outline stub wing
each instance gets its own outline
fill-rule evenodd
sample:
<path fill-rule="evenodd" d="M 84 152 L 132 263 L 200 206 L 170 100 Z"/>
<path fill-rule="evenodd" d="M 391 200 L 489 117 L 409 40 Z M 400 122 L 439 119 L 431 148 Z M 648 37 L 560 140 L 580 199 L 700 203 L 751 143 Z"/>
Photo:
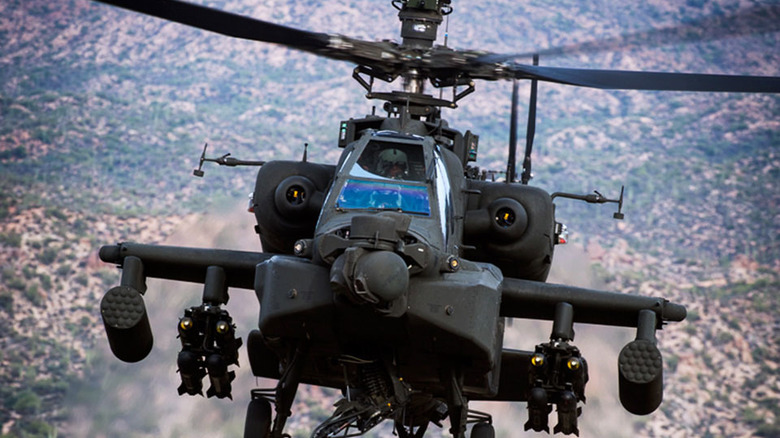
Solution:
<path fill-rule="evenodd" d="M 563 302 L 573 305 L 573 322 L 626 327 L 636 327 L 641 310 L 651 310 L 656 316 L 656 328 L 660 328 L 664 322 L 683 321 L 687 315 L 685 307 L 662 298 L 601 291 L 564 285 L 545 283 L 525 280 L 505 278 L 502 284 L 501 316 L 507 317 L 550 320 L 554 319 L 556 304 Z"/>

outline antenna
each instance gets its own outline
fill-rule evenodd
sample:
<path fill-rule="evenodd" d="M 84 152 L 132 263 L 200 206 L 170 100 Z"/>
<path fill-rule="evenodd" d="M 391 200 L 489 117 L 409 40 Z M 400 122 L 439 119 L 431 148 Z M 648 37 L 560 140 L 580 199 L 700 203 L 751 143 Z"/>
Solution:
<path fill-rule="evenodd" d="M 620 197 L 618 201 L 618 211 L 613 214 L 613 218 L 615 219 L 622 220 L 624 219 L 624 215 L 622 212 L 623 199 L 624 191 L 624 186 L 621 186 L 621 190 Z"/>
<path fill-rule="evenodd" d="M 521 179 L 522 184 L 527 185 L 532 177 L 531 168 L 531 157 L 535 132 L 536 109 L 537 101 L 537 80 L 533 79 L 531 82 L 531 92 L 529 106 L 529 114 L 526 135 L 526 148 L 524 157 L 523 168 Z M 539 65 L 539 55 L 534 53 L 533 60 L 533 65 Z"/>
<path fill-rule="evenodd" d="M 621 193 L 619 199 L 610 199 L 601 194 L 600 192 L 596 191 L 592 194 L 583 195 L 560 192 L 556 192 L 551 195 L 551 199 L 558 197 L 584 201 L 588 203 L 596 203 L 600 204 L 609 203 L 618 203 L 618 211 L 613 214 L 614 219 L 620 220 L 624 219 L 624 215 L 622 212 L 624 190 L 624 186 L 621 186 Z"/>
<path fill-rule="evenodd" d="M 446 14 L 445 23 L 444 45 L 444 47 L 447 47 L 448 43 L 449 29 L 449 14 Z"/>
<path fill-rule="evenodd" d="M 202 170 L 202 166 L 206 158 L 205 156 L 208 144 L 209 143 L 205 143 L 204 146 L 203 151 L 199 160 L 199 164 L 198 169 L 193 170 L 193 175 L 197 177 L 201 177 L 201 179 L 204 175 L 204 171 Z"/>
<path fill-rule="evenodd" d="M 203 177 L 204 175 L 202 168 L 204 162 L 213 162 L 223 166 L 233 167 L 240 166 L 260 166 L 265 165 L 266 161 L 242 160 L 229 156 L 232 154 L 228 153 L 216 158 L 206 158 L 206 152 L 208 144 L 204 145 L 203 151 L 199 160 L 199 165 L 197 169 L 193 170 L 193 175 L 197 177 Z M 304 151 L 304 161 L 306 161 L 306 154 Z"/>
<path fill-rule="evenodd" d="M 515 182 L 516 174 L 517 125 L 517 115 L 518 93 L 518 89 L 519 87 L 517 79 L 513 79 L 512 95 L 511 102 L 510 128 L 509 147 L 506 175 L 506 182 L 509 183 Z"/>

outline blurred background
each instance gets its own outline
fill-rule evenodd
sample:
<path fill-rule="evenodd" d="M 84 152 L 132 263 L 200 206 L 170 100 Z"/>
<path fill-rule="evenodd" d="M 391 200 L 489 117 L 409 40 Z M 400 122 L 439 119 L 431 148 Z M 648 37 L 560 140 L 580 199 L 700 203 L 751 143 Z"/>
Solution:
<path fill-rule="evenodd" d="M 253 379 L 243 349 L 232 401 L 178 396 L 176 324 L 184 308 L 199 304 L 202 288 L 151 279 L 146 299 L 156 347 L 144 362 L 125 365 L 110 354 L 98 312 L 102 293 L 119 282 L 118 270 L 97 260 L 99 246 L 121 241 L 260 250 L 252 215 L 245 211 L 256 169 L 209 166 L 203 179 L 192 177 L 205 142 L 214 156 L 226 153 L 247 160 L 299 159 L 307 142 L 311 162 L 335 163 L 341 151 L 336 146 L 339 121 L 371 113 L 372 104 L 350 77 L 353 66 L 265 44 L 239 41 L 84 0 L 5 0 L 0 3 L 0 401 L 0 437 L 121 437 L 240 436 L 250 389 L 274 384 Z M 689 318 L 658 333 L 665 361 L 665 392 L 663 405 L 650 416 L 634 417 L 623 410 L 617 399 L 617 354 L 634 331 L 575 325 L 575 342 L 589 362 L 588 402 L 580 419 L 581 436 L 780 436 L 780 317 L 780 97 L 767 95 L 590 90 L 540 83 L 532 184 L 551 192 L 600 193 L 613 198 L 625 184 L 625 221 L 612 220 L 613 207 L 559 201 L 556 216 L 570 228 L 570 244 L 558 247 L 550 281 L 667 298 L 687 305 Z M 514 54 L 606 38 L 614 50 L 541 58 L 541 65 L 726 74 L 780 75 L 780 3 L 773 1 L 701 0 L 645 1 L 455 1 L 446 28 L 450 47 Z M 399 23 L 389 1 L 350 0 L 338 1 L 217 0 L 198 3 L 294 27 L 373 40 L 398 39 Z M 476 92 L 443 114 L 453 128 L 480 134 L 480 168 L 505 170 L 512 83 L 478 83 Z M 302 438 L 331 413 L 335 393 L 303 386 L 287 431 Z M 481 404 L 472 407 L 493 412 L 499 437 L 518 437 L 527 417 L 525 404 Z M 506 346 L 528 349 L 549 337 L 550 324 L 517 320 L 507 331 Z M 259 307 L 252 291 L 233 290 L 228 307 L 244 337 L 256 323 Z M 665 29 L 689 23 L 673 44 L 657 45 Z M 530 87 L 521 83 L 521 121 Z M 373 436 L 390 435 L 387 427 Z"/>

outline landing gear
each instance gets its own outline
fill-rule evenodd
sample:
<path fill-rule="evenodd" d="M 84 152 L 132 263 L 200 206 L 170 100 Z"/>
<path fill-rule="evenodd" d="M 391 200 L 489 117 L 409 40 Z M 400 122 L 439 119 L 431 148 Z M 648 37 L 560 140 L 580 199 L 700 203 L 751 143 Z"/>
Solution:
<path fill-rule="evenodd" d="M 349 401 L 345 399 L 341 399 L 336 404 L 337 409 L 333 415 L 317 427 L 312 434 L 312 438 L 325 438 L 335 436 L 342 433 L 348 436 L 350 429 L 359 430 L 360 434 L 372 428 L 385 419 L 385 413 L 374 406 L 369 406 L 357 401 Z"/>
<path fill-rule="evenodd" d="M 286 436 L 283 432 L 286 421 L 291 415 L 291 409 L 300 380 L 301 373 L 307 352 L 306 345 L 298 345 L 291 353 L 283 368 L 281 376 L 275 388 L 269 389 L 256 389 L 251 391 L 252 399 L 248 407 L 244 434 L 244 438 L 280 438 Z M 272 401 L 276 408 L 276 415 L 272 421 L 271 405 Z"/>
<path fill-rule="evenodd" d="M 244 438 L 269 438 L 272 422 L 272 410 L 270 401 L 264 398 L 257 398 L 250 401 L 247 412 L 244 434 Z"/>
<path fill-rule="evenodd" d="M 416 428 L 405 426 L 398 421 L 396 421 L 395 426 L 395 430 L 399 438 L 422 438 L 427 430 L 428 423 L 425 424 Z"/>
<path fill-rule="evenodd" d="M 463 393 L 463 373 L 461 368 L 457 367 L 452 367 L 448 372 L 449 393 L 447 399 L 451 427 L 450 432 L 454 438 L 465 438 L 467 425 L 474 424 L 470 436 L 472 438 L 494 438 L 495 432 L 492 423 L 492 418 L 490 414 L 468 409 L 468 400 Z"/>
<path fill-rule="evenodd" d="M 470 438 L 495 438 L 495 431 L 493 425 L 484 421 L 483 423 L 478 423 L 473 426 L 471 433 Z"/>
<path fill-rule="evenodd" d="M 344 371 L 346 385 L 343 398 L 337 402 L 334 414 L 315 429 L 312 438 L 323 438 L 337 436 L 353 436 L 362 435 L 386 419 L 392 418 L 408 406 L 411 389 L 394 372 L 389 359 L 370 357 L 366 359 L 345 355 L 338 359 Z M 407 433 L 405 428 L 402 433 Z"/>
<path fill-rule="evenodd" d="M 291 410 L 300 380 L 303 367 L 307 353 L 307 347 L 304 343 L 295 348 L 291 358 L 287 362 L 275 390 L 276 412 L 276 416 L 273 426 L 272 435 L 274 438 L 282 436 L 285 424 L 287 420 L 292 414 Z"/>
<path fill-rule="evenodd" d="M 468 410 L 468 423 L 474 424 L 470 434 L 470 438 L 495 438 L 495 431 L 492 422 L 492 416 L 488 413 L 472 410 Z"/>
<path fill-rule="evenodd" d="M 447 401 L 450 423 L 450 432 L 454 438 L 465 438 L 465 434 L 468 418 L 468 401 L 463 393 L 463 371 L 458 367 L 452 367 L 447 372 L 448 394 Z"/>

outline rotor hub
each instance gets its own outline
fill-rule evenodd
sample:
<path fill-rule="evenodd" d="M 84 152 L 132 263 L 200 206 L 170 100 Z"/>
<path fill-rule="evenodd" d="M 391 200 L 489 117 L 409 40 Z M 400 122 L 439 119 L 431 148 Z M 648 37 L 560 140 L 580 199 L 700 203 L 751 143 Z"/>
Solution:
<path fill-rule="evenodd" d="M 431 48 L 437 36 L 438 27 L 441 23 L 443 14 L 447 12 L 444 7 L 450 0 L 405 0 L 405 1 L 392 3 L 398 8 L 399 3 L 403 4 L 398 14 L 399 19 L 402 23 L 401 34 L 403 41 L 403 45 L 411 47 L 422 48 Z"/>

